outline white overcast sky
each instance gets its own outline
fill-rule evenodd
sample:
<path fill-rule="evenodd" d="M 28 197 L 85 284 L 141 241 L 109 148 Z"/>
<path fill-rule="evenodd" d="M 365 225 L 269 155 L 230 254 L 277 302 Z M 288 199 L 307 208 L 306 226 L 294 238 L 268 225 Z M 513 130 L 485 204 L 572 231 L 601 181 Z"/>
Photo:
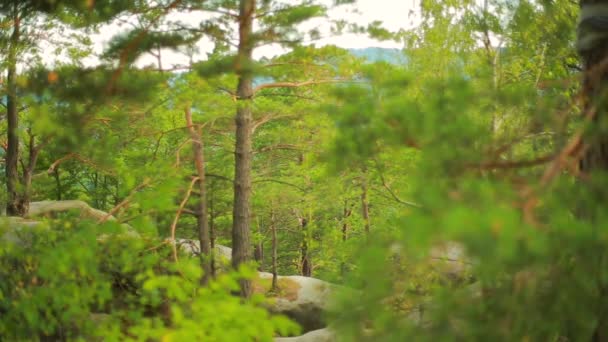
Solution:
<path fill-rule="evenodd" d="M 377 20 L 382 22 L 387 29 L 396 31 L 400 29 L 407 29 L 413 27 L 415 21 L 410 14 L 419 4 L 420 0 L 357 0 L 355 5 L 341 6 L 330 11 L 329 17 L 343 19 L 362 25 L 366 25 Z M 317 46 L 331 44 L 346 48 L 384 47 L 393 48 L 402 48 L 398 42 L 378 41 L 362 35 L 347 34 L 347 35 L 331 37 L 315 42 Z M 122 26 L 112 25 L 101 29 L 100 33 L 92 36 L 95 46 L 95 52 L 100 53 L 114 34 L 127 30 L 129 26 Z M 163 51 L 162 56 L 163 66 L 185 65 L 188 61 L 187 57 L 170 51 Z M 257 49 L 254 54 L 254 58 L 265 57 L 270 57 L 286 52 L 275 46 L 265 46 Z M 200 13 L 197 19 L 192 13 L 187 16 L 174 14 L 170 19 L 179 19 L 188 22 L 195 23 L 200 20 Z M 199 47 L 202 57 L 214 47 L 209 41 L 201 41 Z M 155 59 L 150 56 L 144 56 L 136 64 L 143 65 L 154 63 Z M 86 60 L 84 64 L 94 64 L 94 58 Z M 319 25 L 323 28 L 322 22 L 315 21 L 312 25 Z"/>

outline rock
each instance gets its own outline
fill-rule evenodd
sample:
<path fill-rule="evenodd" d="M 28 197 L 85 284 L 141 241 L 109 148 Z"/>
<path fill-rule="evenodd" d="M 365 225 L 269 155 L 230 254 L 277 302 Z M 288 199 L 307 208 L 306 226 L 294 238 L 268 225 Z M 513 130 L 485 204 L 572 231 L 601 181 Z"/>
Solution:
<path fill-rule="evenodd" d="M 334 332 L 326 328 L 322 329 L 311 331 L 303 335 L 295 337 L 282 337 L 273 339 L 276 342 L 332 342 L 336 340 L 336 337 Z"/>
<path fill-rule="evenodd" d="M 23 245 L 28 243 L 25 241 L 30 241 L 32 237 L 32 232 L 39 228 L 43 230 L 44 226 L 38 221 L 18 217 L 4 217 L 0 219 L 0 242 Z"/>
<path fill-rule="evenodd" d="M 61 201 L 47 201 L 31 202 L 30 205 L 29 211 L 26 217 L 29 218 L 50 214 L 56 212 L 60 212 L 72 210 L 78 210 L 81 214 L 83 216 L 94 219 L 100 220 L 102 219 L 110 221 L 116 220 L 115 216 L 109 215 L 104 211 L 93 208 L 85 202 L 80 200 L 63 200 Z"/>
<path fill-rule="evenodd" d="M 319 329 L 325 327 L 326 323 L 324 317 L 325 313 L 332 309 L 332 305 L 331 296 L 338 291 L 345 290 L 343 287 L 336 285 L 314 278 L 299 276 L 278 276 L 278 283 L 279 291 L 269 300 L 268 309 L 272 312 L 286 315 L 301 325 L 304 331 L 309 331 Z M 271 287 L 272 273 L 259 272 L 259 279 L 254 280 L 254 292 L 267 294 Z"/>
<path fill-rule="evenodd" d="M 49 227 L 42 222 L 35 219 L 37 217 L 48 215 L 53 213 L 74 210 L 78 211 L 82 217 L 88 218 L 99 221 L 101 220 L 116 221 L 115 217 L 103 211 L 93 208 L 83 201 L 77 200 L 66 200 L 62 201 L 47 201 L 31 202 L 29 211 L 25 218 L 17 217 L 6 217 L 0 218 L 0 240 L 5 242 L 18 243 L 22 245 L 28 245 L 33 232 L 39 228 L 43 229 Z M 124 230 L 124 235 L 129 237 L 138 238 L 141 237 L 130 225 L 122 223 L 121 225 Z M 105 239 L 108 235 L 103 234 L 97 237 L 100 242 Z"/>
<path fill-rule="evenodd" d="M 435 246 L 431 248 L 429 255 L 431 265 L 436 271 L 452 280 L 463 280 L 469 278 L 473 264 L 472 260 L 469 259 L 466 254 L 465 248 L 462 244 L 455 242 L 447 242 Z"/>
<path fill-rule="evenodd" d="M 469 279 L 472 268 L 474 264 L 473 260 L 468 257 L 464 246 L 458 242 L 450 241 L 432 245 L 427 255 L 428 265 L 436 272 L 443 277 L 453 281 L 460 281 Z M 394 243 L 388 249 L 393 256 L 398 258 L 404 254 L 404 247 L 398 243 Z"/>
<path fill-rule="evenodd" d="M 229 247 L 217 244 L 214 247 L 214 249 L 216 266 L 220 269 L 224 269 L 229 268 L 232 256 L 232 249 Z M 198 256 L 200 253 L 200 244 L 198 240 L 188 239 L 176 239 L 177 246 L 187 253 L 194 256 Z"/>
<path fill-rule="evenodd" d="M 302 326 L 305 332 L 325 327 L 324 315 L 330 308 L 330 298 L 332 293 L 345 288 L 315 278 L 299 276 L 278 276 L 278 293 L 270 293 L 272 282 L 272 273 L 258 272 L 258 277 L 253 282 L 254 292 L 271 297 L 268 303 L 268 308 L 271 312 L 288 316 Z M 216 259 L 221 267 L 229 267 L 232 253 L 231 248 L 215 244 Z M 177 239 L 177 244 L 185 251 L 194 255 L 198 255 L 200 250 L 198 240 Z"/>

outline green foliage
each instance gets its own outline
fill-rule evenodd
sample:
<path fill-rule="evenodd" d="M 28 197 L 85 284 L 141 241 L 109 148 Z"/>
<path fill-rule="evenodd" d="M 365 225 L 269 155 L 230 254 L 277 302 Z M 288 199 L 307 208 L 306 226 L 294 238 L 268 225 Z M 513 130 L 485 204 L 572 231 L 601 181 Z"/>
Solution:
<path fill-rule="evenodd" d="M 55 220 L 34 228 L 17 230 L 13 227 L 3 226 L 2 236 L 15 235 L 13 244 L 3 240 L 0 258 L 2 283 L 0 289 L 0 335 L 11 340 L 45 338 L 66 340 L 100 338 L 115 340 L 145 340 L 152 338 L 222 341 L 227 339 L 268 340 L 277 332 L 285 335 L 296 332 L 295 325 L 284 318 L 269 315 L 258 300 L 244 302 L 230 293 L 238 288 L 237 274 L 223 274 L 205 288 L 198 287 L 201 274 L 197 261 L 182 254 L 178 263 L 171 261 L 171 248 L 167 242 L 157 239 L 144 239 L 119 232 L 114 225 L 97 225 L 91 222 L 67 220 Z"/>
<path fill-rule="evenodd" d="M 577 5 L 571 1 L 421 1 L 420 25 L 408 31 L 389 32 L 377 21 L 366 27 L 339 21 L 333 29 L 365 32 L 379 39 L 402 39 L 405 48 L 387 61 L 371 61 L 334 46 L 299 46 L 308 35 L 316 39 L 319 31 L 301 32 L 296 25 L 326 15 L 328 8 L 316 1 L 259 1 L 252 46 L 278 44 L 292 48 L 287 54 L 243 63 L 233 52 L 240 0 L 193 1 L 148 3 L 136 1 L 22 1 L 26 28 L 64 31 L 58 20 L 78 27 L 106 21 L 123 12 L 137 17 L 141 26 L 113 38 L 104 57 L 115 64 L 83 69 L 81 59 L 87 52 L 84 36 L 66 45 L 74 59 L 51 68 L 38 66 L 35 45 L 27 37 L 18 43 L 19 57 L 27 66 L 17 79 L 20 107 L 21 173 L 25 179 L 28 163 L 33 156 L 31 199 L 81 199 L 138 229 L 142 237 L 135 238 L 119 231 L 119 225 L 90 223 L 73 213 L 20 233 L 22 244 L 3 241 L 0 247 L 0 339 L 58 339 L 259 341 L 297 332 L 293 324 L 264 310 L 261 296 L 245 302 L 233 295 L 242 276 L 253 277 L 252 269 L 222 273 L 202 287 L 199 261 L 180 252 L 176 263 L 166 236 L 197 240 L 198 188 L 189 188 L 196 171 L 184 110 L 191 110 L 195 128 L 200 131 L 206 178 L 208 220 L 215 244 L 230 245 L 232 237 L 236 92 L 238 74 L 253 74 L 252 170 L 251 227 L 259 270 L 268 272 L 276 268 L 280 275 L 307 274 L 351 288 L 340 300 L 341 308 L 329 318 L 342 341 L 542 340 L 591 340 L 606 317 L 608 277 L 606 263 L 606 177 L 603 171 L 577 177 L 576 158 L 556 158 L 582 126 L 574 37 Z M 205 61 L 193 60 L 187 72 L 170 74 L 136 66 L 135 59 L 149 52 L 162 60 L 161 50 L 191 50 L 201 37 L 209 38 L 216 47 Z M 176 11 L 197 11 L 214 14 L 198 23 L 171 22 L 163 15 L 171 3 Z M 461 247 L 465 255 L 438 257 L 432 251 L 447 244 Z M 2 23 L 10 23 L 11 8 L 2 3 Z M 12 47 L 6 32 L 0 35 L 2 52 Z M 598 125 L 588 128 L 586 137 L 603 129 Z M 3 237 L 13 234 L 14 227 L 2 227 Z"/>
<path fill-rule="evenodd" d="M 200 35 L 187 36 L 180 33 L 152 32 L 141 29 L 135 29 L 124 34 L 114 37 L 105 51 L 104 58 L 118 60 L 123 63 L 130 64 L 143 54 L 162 49 L 171 49 L 176 50 L 180 47 L 187 44 L 192 44 L 200 39 Z"/>

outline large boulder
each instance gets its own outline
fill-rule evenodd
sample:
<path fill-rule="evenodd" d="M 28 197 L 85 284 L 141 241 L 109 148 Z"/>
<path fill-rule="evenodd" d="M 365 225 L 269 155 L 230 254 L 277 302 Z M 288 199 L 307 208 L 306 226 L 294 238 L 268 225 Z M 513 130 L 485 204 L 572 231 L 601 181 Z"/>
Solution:
<path fill-rule="evenodd" d="M 315 278 L 299 276 L 278 276 L 277 282 L 278 288 L 276 293 L 270 292 L 272 283 L 272 273 L 258 272 L 258 278 L 254 280 L 254 292 L 264 294 L 270 296 L 268 309 L 272 312 L 286 315 L 301 325 L 304 331 L 310 331 L 320 329 L 326 327 L 325 314 L 332 309 L 332 295 L 338 291 L 345 290 L 343 287 L 326 282 Z"/>
<path fill-rule="evenodd" d="M 271 312 L 286 315 L 301 325 L 304 331 L 318 330 L 325 327 L 324 315 L 330 308 L 331 293 L 344 288 L 315 278 L 299 276 L 277 276 L 277 291 L 272 293 L 272 273 L 258 272 L 258 276 L 253 281 L 253 289 L 255 293 L 262 294 L 269 298 L 267 307 Z M 230 264 L 232 250 L 228 247 L 215 244 L 216 260 L 221 268 Z M 183 250 L 197 256 L 200 252 L 198 240 L 178 239 L 176 242 Z"/>
<path fill-rule="evenodd" d="M 49 226 L 40 221 L 36 218 L 52 216 L 56 213 L 61 212 L 74 211 L 79 213 L 80 217 L 97 221 L 116 221 L 115 217 L 103 211 L 93 208 L 84 201 L 76 200 L 63 200 L 61 201 L 47 201 L 31 202 L 28 213 L 24 218 L 20 217 L 0 217 L 0 241 L 27 245 L 34 231 L 38 229 L 45 229 Z M 140 236 L 130 225 L 122 223 L 121 226 L 126 236 L 137 238 Z M 108 236 L 100 235 L 97 240 L 102 240 Z"/>
<path fill-rule="evenodd" d="M 74 210 L 79 212 L 81 216 L 88 218 L 107 221 L 113 221 L 117 219 L 115 217 L 101 210 L 93 208 L 85 202 L 80 200 L 64 200 L 60 201 L 47 201 L 31 202 L 28 213 L 25 217 L 30 218 L 53 214 L 53 213 L 60 212 L 70 211 Z"/>
<path fill-rule="evenodd" d="M 231 263 L 232 253 L 232 249 L 229 247 L 217 244 L 214 244 L 214 255 L 215 267 L 220 270 L 225 270 L 229 268 Z M 193 256 L 200 256 L 200 244 L 198 240 L 188 239 L 184 239 L 178 238 L 175 242 L 178 247 L 184 252 Z"/>

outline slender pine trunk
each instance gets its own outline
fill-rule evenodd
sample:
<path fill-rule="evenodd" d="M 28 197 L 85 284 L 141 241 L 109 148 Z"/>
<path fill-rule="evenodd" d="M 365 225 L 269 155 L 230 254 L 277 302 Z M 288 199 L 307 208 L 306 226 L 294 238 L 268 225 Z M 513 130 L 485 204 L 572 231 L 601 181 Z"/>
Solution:
<path fill-rule="evenodd" d="M 301 275 L 307 277 L 312 277 L 312 263 L 310 255 L 309 246 L 309 241 L 308 220 L 303 217 L 299 218 L 300 226 L 302 231 L 303 237 L 301 245 Z"/>
<path fill-rule="evenodd" d="M 277 233 L 276 228 L 276 219 L 273 205 L 271 203 L 270 222 L 270 226 L 272 237 L 272 285 L 271 291 L 276 293 L 278 289 L 278 268 L 277 264 L 278 256 Z"/>
<path fill-rule="evenodd" d="M 200 247 L 200 261 L 203 274 L 201 280 L 201 284 L 205 284 L 209 281 L 210 277 L 214 276 L 213 271 L 213 258 L 211 246 L 210 232 L 207 219 L 206 189 L 205 178 L 205 165 L 202 136 L 200 125 L 196 129 L 193 123 L 190 104 L 185 107 L 185 116 L 192 143 L 194 158 L 194 165 L 197 173 L 198 181 L 198 198 L 196 214 L 199 241 Z"/>
<path fill-rule="evenodd" d="M 368 190 L 367 175 L 364 171 L 362 178 L 361 185 L 361 204 L 362 216 L 364 223 L 364 227 L 366 235 L 369 235 L 370 231 L 370 224 L 369 209 Z"/>
<path fill-rule="evenodd" d="M 56 166 L 53 171 L 53 175 L 55 180 L 56 188 L 56 200 L 60 201 L 61 199 L 62 201 L 62 187 L 59 170 L 59 166 Z"/>
<path fill-rule="evenodd" d="M 239 15 L 239 41 L 236 66 L 236 71 L 238 78 L 237 94 L 236 133 L 235 156 L 234 198 L 233 215 L 232 240 L 232 265 L 236 270 L 243 264 L 252 261 L 252 253 L 250 223 L 251 174 L 252 162 L 252 115 L 253 77 L 251 67 L 254 44 L 253 39 L 253 22 L 255 10 L 255 0 L 241 0 Z M 240 295 L 245 298 L 251 297 L 252 292 L 251 281 L 241 278 L 240 285 Z"/>
<path fill-rule="evenodd" d="M 20 39 L 20 19 L 19 15 L 18 2 L 14 0 L 13 5 L 13 31 L 10 38 L 7 60 L 8 61 L 7 72 L 7 145 L 5 170 L 7 179 L 7 188 L 8 200 L 6 209 L 9 216 L 24 216 L 27 212 L 27 205 L 20 194 L 19 183 L 18 165 L 19 153 L 19 141 L 18 130 L 19 124 L 16 73 L 18 46 Z"/>
<path fill-rule="evenodd" d="M 210 245 L 213 255 L 215 255 L 215 242 L 216 238 L 215 227 L 215 216 L 216 216 L 214 204 L 214 197 L 213 192 L 214 188 L 213 181 L 210 185 L 210 192 L 208 192 L 209 204 L 209 225 Z M 212 258 L 211 263 L 211 274 L 215 277 L 217 270 L 215 260 L 215 258 Z"/>

